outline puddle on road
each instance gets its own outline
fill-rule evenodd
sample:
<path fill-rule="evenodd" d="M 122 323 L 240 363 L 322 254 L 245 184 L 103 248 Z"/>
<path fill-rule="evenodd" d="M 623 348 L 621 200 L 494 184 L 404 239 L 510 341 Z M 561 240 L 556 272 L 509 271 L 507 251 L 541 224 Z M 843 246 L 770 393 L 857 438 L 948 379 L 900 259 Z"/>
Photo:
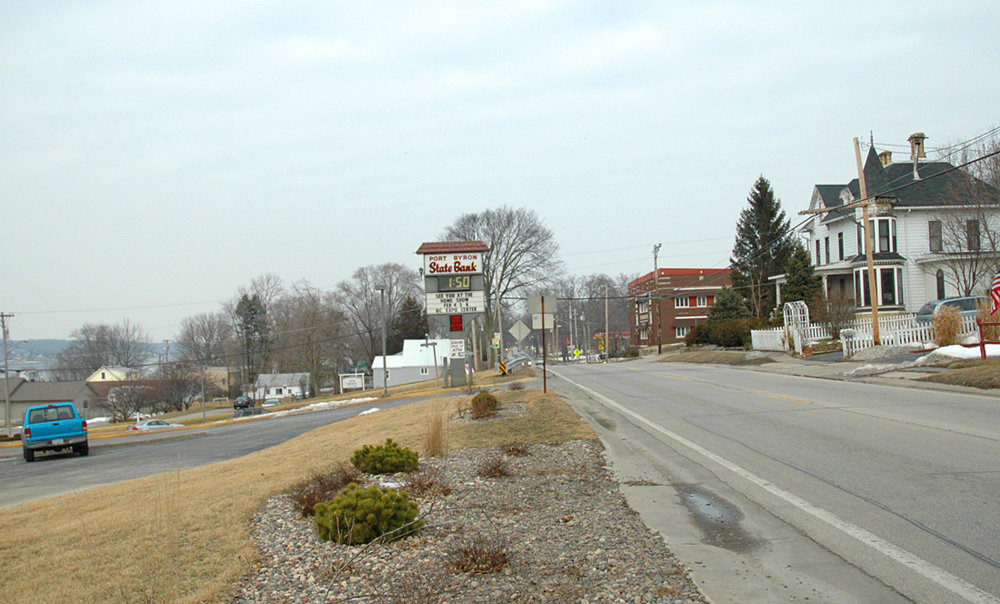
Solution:
<path fill-rule="evenodd" d="M 738 552 L 744 552 L 754 548 L 758 544 L 757 540 L 745 533 L 739 524 L 743 516 L 739 509 L 723 499 L 690 486 L 678 485 L 676 488 L 686 506 L 692 514 L 703 534 L 705 543 Z"/>

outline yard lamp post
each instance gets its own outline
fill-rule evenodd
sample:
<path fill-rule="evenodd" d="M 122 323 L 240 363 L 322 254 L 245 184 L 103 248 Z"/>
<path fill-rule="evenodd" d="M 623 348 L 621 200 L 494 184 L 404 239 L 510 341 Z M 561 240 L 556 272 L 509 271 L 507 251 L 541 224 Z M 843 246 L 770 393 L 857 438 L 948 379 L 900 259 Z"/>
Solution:
<path fill-rule="evenodd" d="M 380 307 L 381 320 L 382 342 L 383 385 L 383 390 L 382 397 L 388 397 L 387 382 L 386 340 L 386 323 L 385 300 L 385 286 L 377 286 L 374 288 L 380 292 L 380 298 L 381 302 Z"/>

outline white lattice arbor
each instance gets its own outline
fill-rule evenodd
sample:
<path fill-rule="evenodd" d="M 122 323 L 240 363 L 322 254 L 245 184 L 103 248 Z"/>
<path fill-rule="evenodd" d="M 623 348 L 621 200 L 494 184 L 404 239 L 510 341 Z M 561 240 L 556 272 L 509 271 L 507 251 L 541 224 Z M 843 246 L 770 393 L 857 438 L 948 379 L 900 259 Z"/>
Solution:
<path fill-rule="evenodd" d="M 804 301 L 793 301 L 784 303 L 783 311 L 785 328 L 788 333 L 788 342 L 793 344 L 796 353 L 801 354 L 803 337 L 810 325 L 809 318 L 809 310 Z"/>

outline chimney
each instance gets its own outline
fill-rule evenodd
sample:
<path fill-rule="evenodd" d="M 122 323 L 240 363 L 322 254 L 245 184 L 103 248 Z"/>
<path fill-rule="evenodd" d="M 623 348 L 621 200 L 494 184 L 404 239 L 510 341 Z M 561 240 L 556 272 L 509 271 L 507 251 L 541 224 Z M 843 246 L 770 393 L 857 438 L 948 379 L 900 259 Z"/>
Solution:
<path fill-rule="evenodd" d="M 917 132 L 908 137 L 911 147 L 911 158 L 913 165 L 913 176 L 914 180 L 919 180 L 920 178 L 918 171 L 918 160 L 926 157 L 924 149 L 924 140 L 927 138 L 923 132 Z"/>
<path fill-rule="evenodd" d="M 882 165 L 885 166 L 892 162 L 892 151 L 882 151 L 878 156 L 880 160 Z"/>

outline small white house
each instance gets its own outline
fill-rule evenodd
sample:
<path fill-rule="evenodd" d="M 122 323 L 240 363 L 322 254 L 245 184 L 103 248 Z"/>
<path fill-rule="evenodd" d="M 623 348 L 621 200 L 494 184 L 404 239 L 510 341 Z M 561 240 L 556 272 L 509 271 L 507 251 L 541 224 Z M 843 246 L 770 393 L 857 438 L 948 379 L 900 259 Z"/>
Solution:
<path fill-rule="evenodd" d="M 311 380 L 309 373 L 286 373 L 284 374 L 260 374 L 254 384 L 254 398 L 259 401 L 271 398 L 277 399 L 290 398 L 296 399 L 303 398 L 308 394 Z"/>
<path fill-rule="evenodd" d="M 388 372 L 388 385 L 394 385 L 416 382 L 437 378 L 444 375 L 444 359 L 450 352 L 450 339 L 431 339 L 429 340 L 404 340 L 402 353 L 385 357 L 385 365 Z M 383 356 L 376 356 L 372 363 L 373 388 L 381 388 L 383 384 Z"/>

